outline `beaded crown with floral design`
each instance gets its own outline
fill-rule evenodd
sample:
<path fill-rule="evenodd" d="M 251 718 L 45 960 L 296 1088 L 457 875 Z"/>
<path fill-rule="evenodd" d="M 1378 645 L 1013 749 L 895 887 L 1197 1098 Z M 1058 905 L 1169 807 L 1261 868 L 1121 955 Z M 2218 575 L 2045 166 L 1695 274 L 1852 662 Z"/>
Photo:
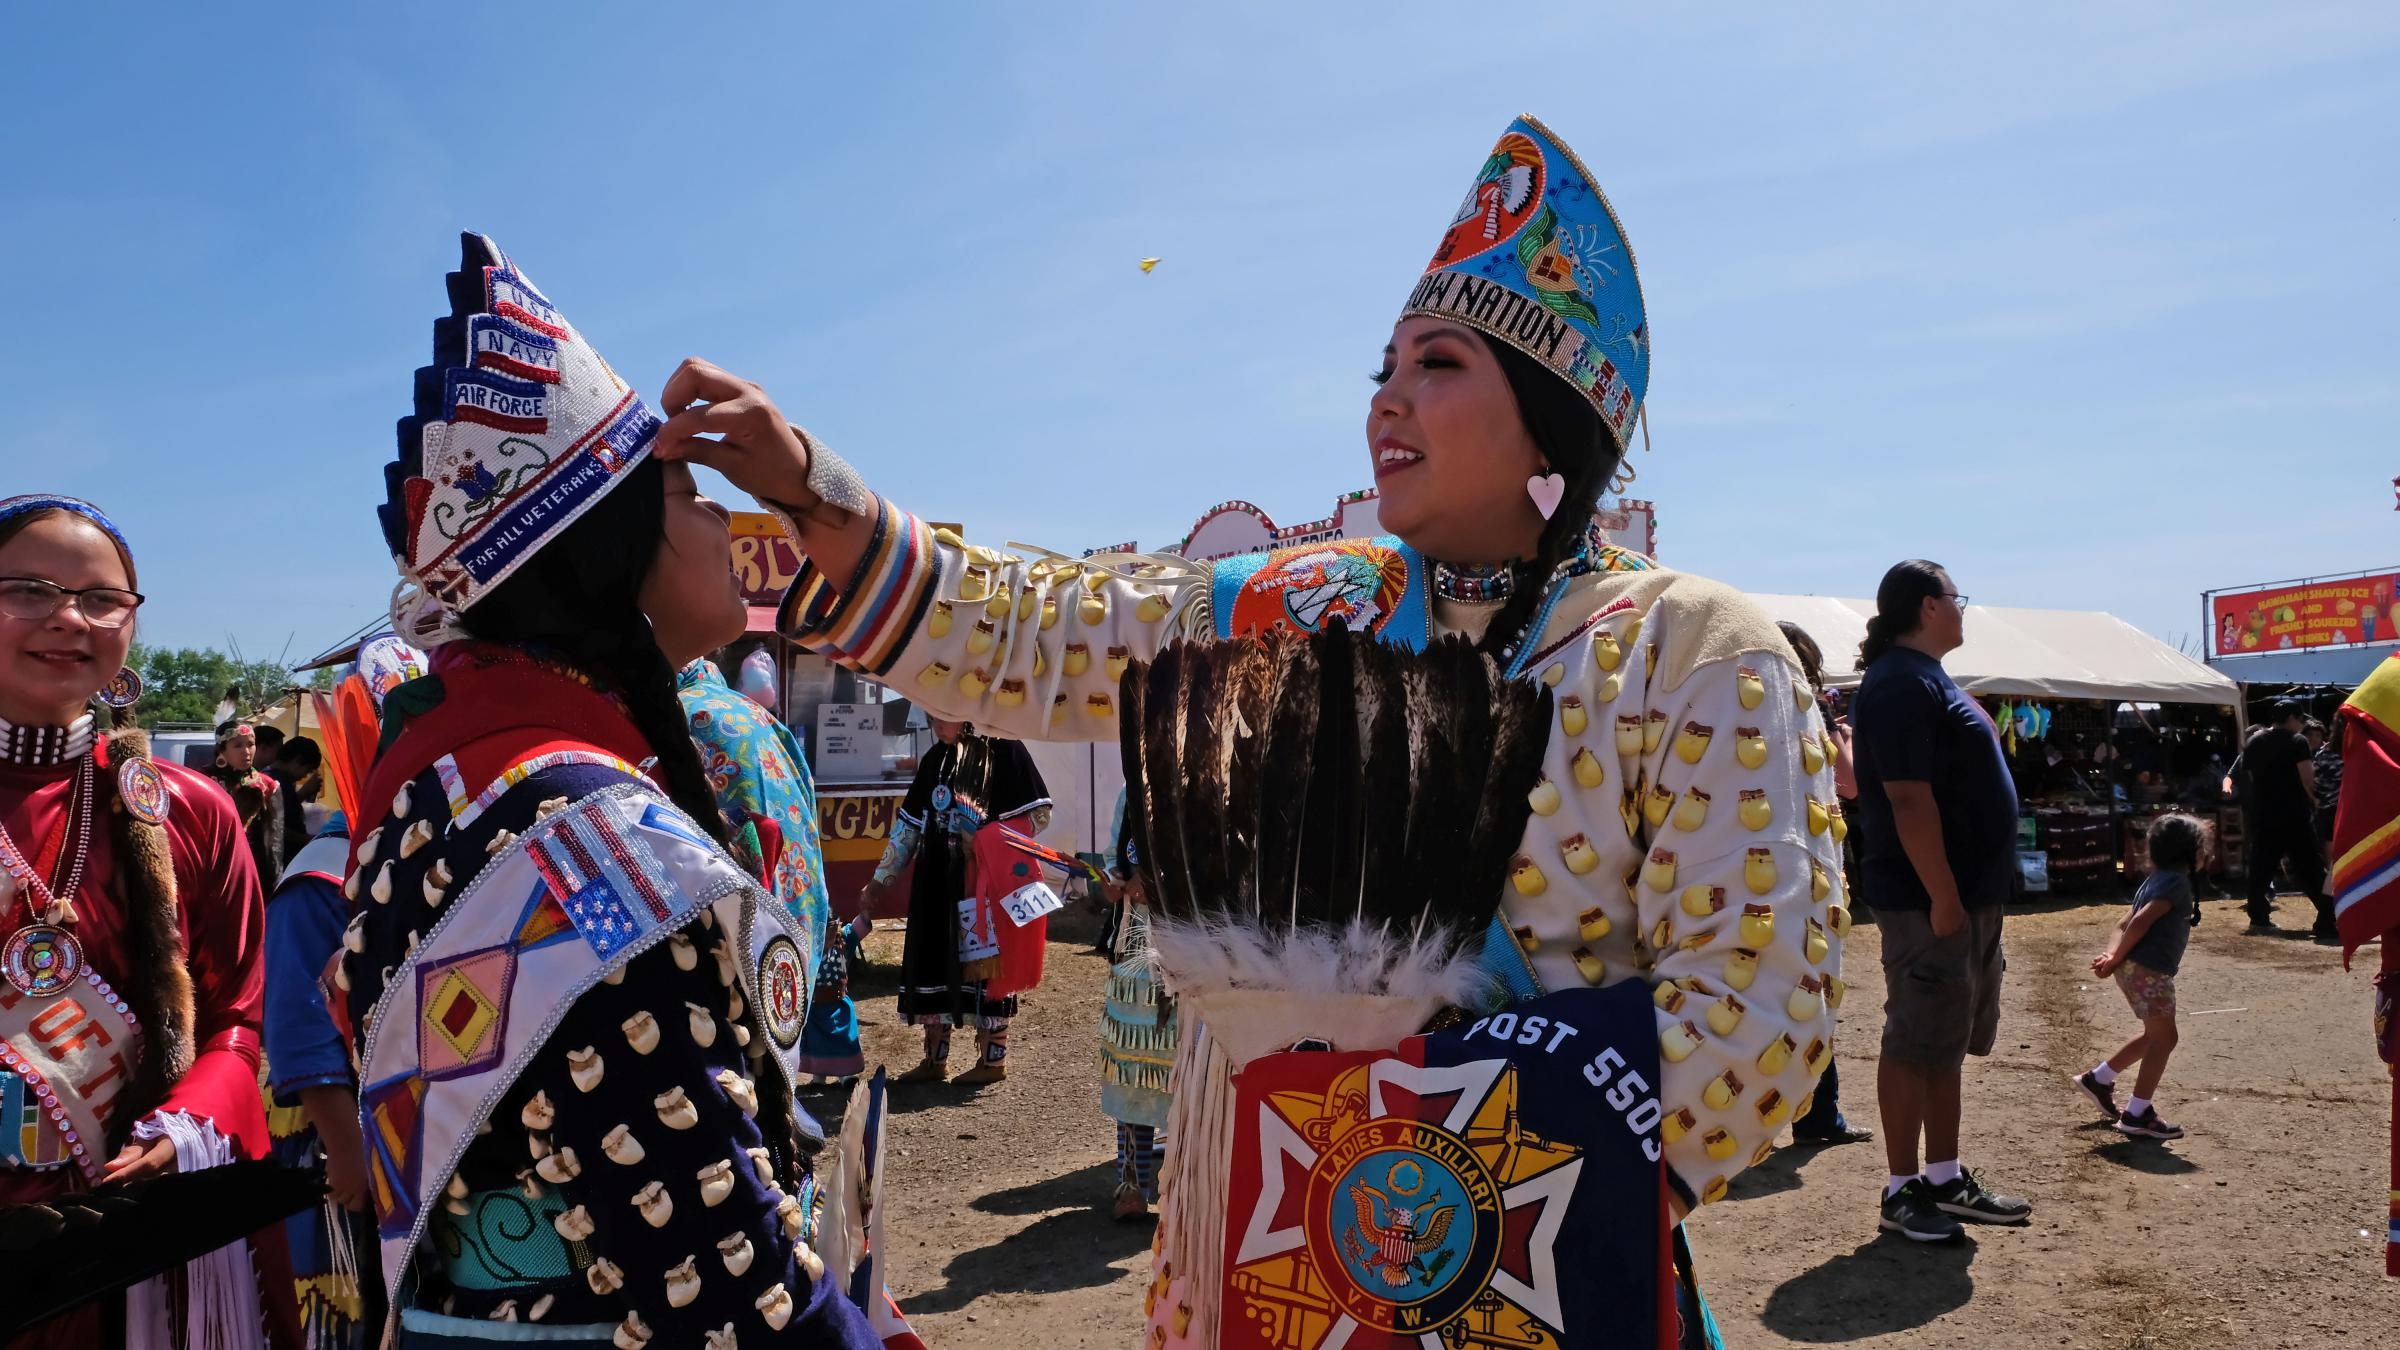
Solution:
<path fill-rule="evenodd" d="M 401 572 L 423 589 L 418 608 L 455 616 L 487 593 L 621 481 L 651 451 L 661 420 L 488 237 L 462 234 L 462 265 L 447 277 L 451 314 L 435 323 L 433 363 L 416 371 L 414 410 L 398 423 L 399 459 L 386 466 L 387 502 L 378 509 L 385 536 Z M 406 623 L 404 635 L 420 642 L 439 639 L 430 626 Z"/>
<path fill-rule="evenodd" d="M 1624 446 L 1646 395 L 1650 339 L 1634 259 L 1612 206 L 1580 161 L 1539 120 L 1523 115 L 1513 121 L 1487 156 L 1403 311 L 1403 316 L 1437 316 L 1467 325 L 1533 356 L 1585 394 Z"/>

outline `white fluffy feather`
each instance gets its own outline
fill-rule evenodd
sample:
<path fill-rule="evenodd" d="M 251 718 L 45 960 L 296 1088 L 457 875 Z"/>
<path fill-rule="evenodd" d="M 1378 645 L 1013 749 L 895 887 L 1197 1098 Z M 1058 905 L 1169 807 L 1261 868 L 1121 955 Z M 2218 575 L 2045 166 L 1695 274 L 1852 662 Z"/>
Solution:
<path fill-rule="evenodd" d="M 1435 999 L 1458 1007 L 1478 1003 L 1490 980 L 1476 960 L 1474 943 L 1452 955 L 1446 936 L 1421 930 L 1398 932 L 1354 920 L 1339 931 L 1323 929 L 1271 929 L 1225 920 L 1192 922 L 1153 916 L 1149 924 L 1153 959 L 1174 992 L 1184 996 L 1224 990 L 1289 991 L 1313 994 L 1356 994 Z"/>

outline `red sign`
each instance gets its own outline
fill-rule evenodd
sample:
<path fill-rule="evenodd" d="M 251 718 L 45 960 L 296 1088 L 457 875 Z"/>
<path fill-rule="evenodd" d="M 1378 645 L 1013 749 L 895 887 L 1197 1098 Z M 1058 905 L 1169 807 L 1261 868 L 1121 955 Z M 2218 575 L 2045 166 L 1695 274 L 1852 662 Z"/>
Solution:
<path fill-rule="evenodd" d="M 2400 640 L 2400 623 L 2392 612 L 2395 589 L 2400 587 L 2400 573 L 2377 572 L 2210 594 L 2211 652 L 2219 657 L 2282 650 L 2385 643 Z"/>
<path fill-rule="evenodd" d="M 802 557 L 774 515 L 758 512 L 733 512 L 731 524 L 731 560 L 747 605 L 772 606 L 778 604 L 800 570 Z"/>

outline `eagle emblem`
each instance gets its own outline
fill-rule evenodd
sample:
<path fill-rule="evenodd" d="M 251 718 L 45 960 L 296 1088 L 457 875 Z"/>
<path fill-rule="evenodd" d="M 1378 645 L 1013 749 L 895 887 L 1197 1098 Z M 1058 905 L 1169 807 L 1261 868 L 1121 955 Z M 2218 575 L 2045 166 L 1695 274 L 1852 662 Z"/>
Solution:
<path fill-rule="evenodd" d="M 1381 1189 L 1354 1179 L 1348 1192 L 1357 1214 L 1358 1232 L 1345 1234 L 1350 1257 L 1378 1275 L 1385 1284 L 1397 1289 L 1419 1276 L 1431 1279 L 1434 1273 L 1424 1265 L 1426 1257 L 1441 1246 L 1455 1215 L 1456 1205 L 1442 1205 L 1431 1208 L 1420 1217 L 1416 1209 L 1396 1204 Z M 1359 1240 L 1358 1233 L 1370 1235 L 1377 1246 L 1371 1251 Z M 1377 1219 L 1379 1205 L 1387 1217 Z"/>

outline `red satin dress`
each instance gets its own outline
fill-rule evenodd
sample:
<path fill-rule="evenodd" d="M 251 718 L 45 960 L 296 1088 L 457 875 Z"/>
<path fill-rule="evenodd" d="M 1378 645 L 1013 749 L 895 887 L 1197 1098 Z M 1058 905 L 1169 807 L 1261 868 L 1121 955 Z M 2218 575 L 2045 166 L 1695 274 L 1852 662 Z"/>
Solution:
<path fill-rule="evenodd" d="M 166 1093 L 158 1112 L 186 1112 L 211 1124 L 244 1158 L 266 1157 L 269 1143 L 259 1086 L 263 992 L 264 903 L 252 859 L 231 801 L 210 779 L 181 767 L 159 763 L 173 802 L 166 823 L 177 888 L 177 915 L 194 989 L 196 1059 L 190 1071 Z M 111 986 L 127 992 L 137 977 L 120 950 L 129 915 L 119 889 L 108 824 L 95 821 L 85 874 L 74 900 L 79 917 L 72 929 L 88 962 Z M 33 766 L 0 759 L 0 822 L 27 858 L 41 858 L 67 811 L 76 765 Z M 297 1319 L 279 1232 L 252 1239 L 252 1252 L 273 1345 L 296 1345 Z M 76 1350 L 102 1344 L 103 1309 L 89 1306 L 45 1324 L 7 1349 Z M 30 1172 L 0 1166 L 0 1205 L 34 1202 L 83 1185 L 75 1167 Z M 0 920 L 0 939 L 28 920 L 20 897 Z"/>

